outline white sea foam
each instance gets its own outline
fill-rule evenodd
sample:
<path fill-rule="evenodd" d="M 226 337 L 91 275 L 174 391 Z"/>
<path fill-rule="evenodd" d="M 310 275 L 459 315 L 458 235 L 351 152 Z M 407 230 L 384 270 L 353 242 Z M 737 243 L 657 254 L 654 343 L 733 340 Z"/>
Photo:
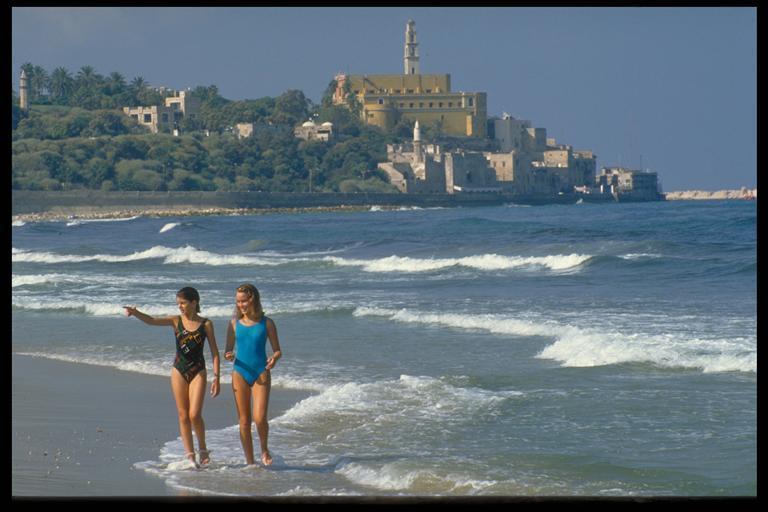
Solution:
<path fill-rule="evenodd" d="M 653 253 L 629 253 L 631 254 L 621 255 L 619 257 L 626 260 L 651 259 L 655 259 L 662 258 L 664 255 Z"/>
<path fill-rule="evenodd" d="M 53 298 L 47 296 L 15 294 L 12 297 L 12 306 L 19 309 L 38 311 L 72 312 L 92 316 L 124 316 L 124 306 L 131 305 L 152 316 L 174 316 L 179 314 L 178 307 L 171 302 L 139 302 L 134 300 L 119 302 L 106 302 L 96 297 L 83 296 L 83 295 Z M 348 311 L 354 307 L 352 302 L 329 303 L 326 299 L 318 302 L 289 302 L 285 303 L 265 302 L 264 307 L 268 315 L 274 315 L 319 312 Z M 71 281 L 77 283 L 99 283 L 98 276 L 94 276 L 90 281 L 80 280 L 78 276 L 62 275 L 44 275 L 16 276 L 11 280 L 14 287 L 28 286 L 43 283 Z M 218 303 L 201 303 L 201 315 L 211 318 L 231 318 L 234 310 L 234 302 Z M 173 284 L 178 281 L 169 279 Z"/>
<path fill-rule="evenodd" d="M 52 273 L 48 274 L 12 274 L 12 288 L 45 284 L 50 284 L 69 283 L 75 285 L 103 285 L 107 284 L 111 286 L 134 286 L 137 281 L 137 276 L 126 277 L 114 275 L 85 273 Z M 177 278 L 152 275 L 151 280 L 154 284 L 167 283 L 175 285 L 179 283 L 179 279 Z M 197 279 L 196 282 L 201 283 L 208 282 L 206 279 Z"/>
<path fill-rule="evenodd" d="M 220 254 L 198 249 L 189 245 L 176 248 L 159 246 L 125 255 L 96 254 L 87 255 L 58 254 L 47 252 L 36 252 L 12 248 L 12 262 L 19 262 L 52 264 L 59 263 L 76 263 L 93 261 L 116 263 L 162 258 L 164 264 L 190 263 L 214 266 L 235 265 L 262 266 L 274 266 L 299 262 L 323 262 L 342 267 L 360 267 L 367 272 L 406 272 L 411 273 L 426 272 L 459 266 L 486 271 L 510 269 L 524 267 L 542 267 L 557 271 L 575 268 L 588 260 L 593 256 L 580 254 L 521 257 L 487 254 L 457 258 L 420 258 L 402 257 L 395 255 L 369 260 L 345 258 L 327 255 L 321 258 L 307 257 L 311 255 L 327 254 L 332 251 L 317 253 L 301 253 L 294 255 L 278 255 L 274 253 L 260 253 L 256 255 L 242 254 Z"/>
<path fill-rule="evenodd" d="M 414 420 L 442 418 L 446 421 L 452 421 L 456 418 L 492 409 L 505 400 L 522 395 L 522 393 L 512 390 L 492 391 L 479 388 L 467 388 L 454 386 L 434 377 L 401 375 L 399 379 L 366 383 L 348 382 L 342 384 L 322 383 L 316 390 L 320 392 L 303 400 L 274 421 L 280 425 L 303 424 L 328 415 L 359 415 L 371 423 L 380 423 L 390 421 L 401 421 L 404 416 Z"/>
<path fill-rule="evenodd" d="M 481 480 L 454 473 L 448 473 L 436 468 L 427 469 L 414 467 L 410 464 L 403 462 L 394 462 L 377 467 L 356 463 L 345 464 L 336 471 L 355 484 L 383 491 L 407 491 L 418 494 L 455 493 L 475 495 L 498 483 L 497 481 Z"/>
<path fill-rule="evenodd" d="M 12 227 L 21 227 L 25 225 L 27 223 L 24 221 L 19 220 L 16 220 L 12 221 Z"/>
<path fill-rule="evenodd" d="M 591 255 L 574 254 L 524 257 L 518 256 L 505 256 L 494 254 L 485 254 L 458 258 L 421 258 L 401 257 L 396 255 L 372 260 L 349 259 L 331 256 L 327 256 L 323 259 L 338 266 L 353 266 L 360 267 L 367 272 L 426 272 L 460 266 L 486 271 L 511 269 L 521 267 L 540 266 L 553 270 L 563 270 L 572 268 L 580 265 L 591 258 Z"/>
<path fill-rule="evenodd" d="M 139 251 L 126 255 L 117 255 L 105 254 L 85 255 L 59 254 L 47 252 L 35 252 L 13 248 L 12 253 L 12 262 L 42 263 L 46 264 L 65 263 L 76 263 L 94 261 L 110 263 L 119 263 L 149 259 L 164 259 L 163 264 L 192 263 L 216 266 L 223 265 L 260 265 L 271 266 L 283 264 L 292 261 L 288 259 L 273 259 L 239 255 L 223 255 L 200 250 L 188 245 L 183 247 L 173 248 L 162 246 L 156 246 L 143 251 Z"/>
<path fill-rule="evenodd" d="M 536 357 L 543 359 L 552 359 L 567 367 L 589 367 L 636 362 L 645 362 L 668 368 L 680 367 L 700 369 L 705 372 L 740 371 L 745 372 L 756 372 L 756 341 L 748 338 L 725 339 L 721 338 L 705 339 L 677 334 L 667 334 L 623 332 L 610 328 L 598 327 L 581 327 L 549 321 L 528 321 L 497 315 L 458 315 L 361 307 L 352 312 L 356 316 L 380 316 L 404 323 L 427 324 L 462 329 L 476 329 L 496 334 L 514 336 L 541 336 L 555 338 L 554 342 L 543 349 Z"/>
<path fill-rule="evenodd" d="M 132 253 L 127 255 L 112 255 L 106 254 L 84 255 L 58 254 L 47 252 L 34 252 L 15 248 L 12 252 L 12 262 L 26 262 L 51 264 L 60 263 L 76 263 L 92 261 L 109 262 L 119 263 L 133 261 L 156 258 L 166 258 L 178 250 L 160 246 L 156 246 L 149 249 Z"/>
<path fill-rule="evenodd" d="M 43 352 L 17 352 L 17 354 L 31 357 L 35 357 L 93 366 L 109 367 L 129 372 L 167 377 L 169 374 L 170 366 L 168 361 L 132 360 L 128 360 L 118 359 L 117 350 L 111 356 L 107 351 L 107 346 L 102 352 L 89 354 L 84 352 L 72 353 L 58 353 L 49 351 Z"/>
<path fill-rule="evenodd" d="M 73 226 L 90 223 L 109 222 L 122 222 L 134 220 L 140 217 L 140 215 L 129 217 L 115 218 L 93 219 L 81 219 L 77 218 L 70 220 L 65 224 L 68 226 Z"/>
<path fill-rule="evenodd" d="M 163 226 L 159 231 L 159 233 L 163 233 L 171 230 L 176 227 L 180 225 L 182 223 L 176 222 L 172 223 L 168 223 Z"/>
<path fill-rule="evenodd" d="M 65 274 L 45 274 L 23 275 L 12 274 L 12 288 L 60 282 L 69 281 L 73 280 L 73 277 Z"/>

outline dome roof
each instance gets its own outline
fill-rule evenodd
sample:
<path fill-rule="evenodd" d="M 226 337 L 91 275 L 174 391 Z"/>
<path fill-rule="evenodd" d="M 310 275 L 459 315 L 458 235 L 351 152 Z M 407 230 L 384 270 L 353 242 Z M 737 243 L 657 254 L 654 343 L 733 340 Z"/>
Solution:
<path fill-rule="evenodd" d="M 332 127 L 333 125 L 334 124 L 328 121 L 327 121 L 323 123 L 322 122 L 321 126 L 328 127 Z"/>
<path fill-rule="evenodd" d="M 310 120 L 311 121 L 307 121 L 302 124 L 303 127 L 311 127 L 315 126 L 315 123 Z"/>

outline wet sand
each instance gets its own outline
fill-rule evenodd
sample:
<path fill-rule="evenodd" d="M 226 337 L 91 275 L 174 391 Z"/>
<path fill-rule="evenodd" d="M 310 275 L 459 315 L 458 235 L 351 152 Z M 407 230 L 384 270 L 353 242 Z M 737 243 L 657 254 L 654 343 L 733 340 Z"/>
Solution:
<path fill-rule="evenodd" d="M 179 437 L 175 405 L 171 394 L 169 378 L 123 371 L 112 368 L 86 365 L 12 354 L 12 495 L 19 497 L 97 497 L 101 496 L 166 497 L 181 496 L 179 492 L 167 486 L 161 479 L 133 467 L 136 462 L 158 459 L 161 447 L 168 441 Z M 207 429 L 220 429 L 237 424 L 237 418 L 230 384 L 224 383 L 218 398 L 206 397 L 203 415 Z M 270 400 L 269 418 L 278 416 L 310 393 L 274 388 Z"/>

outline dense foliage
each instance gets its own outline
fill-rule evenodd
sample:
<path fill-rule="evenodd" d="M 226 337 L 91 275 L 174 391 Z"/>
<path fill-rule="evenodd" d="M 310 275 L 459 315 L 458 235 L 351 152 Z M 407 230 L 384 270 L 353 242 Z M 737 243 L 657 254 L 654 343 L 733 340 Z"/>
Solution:
<path fill-rule="evenodd" d="M 140 76 L 128 83 L 118 72 L 104 77 L 87 65 L 74 76 L 65 68 L 58 68 L 50 74 L 38 66 L 25 64 L 31 108 L 26 113 L 19 109 L 17 92 L 12 93 L 12 187 L 16 189 L 49 190 L 88 189 L 117 190 L 196 190 L 302 192 L 331 192 L 396 191 L 376 168 L 378 163 L 386 160 L 386 144 L 398 141 L 395 137 L 363 124 L 350 108 L 333 105 L 329 98 L 336 82 L 331 82 L 320 105 L 315 105 L 299 90 L 290 90 L 275 98 L 267 97 L 254 100 L 231 101 L 220 96 L 216 86 L 198 86 L 189 92 L 201 100 L 200 115 L 195 119 L 183 119 L 178 137 L 167 133 L 152 134 L 121 110 L 123 106 L 160 105 L 169 92 L 151 89 Z M 311 118 L 319 122 L 333 122 L 335 137 L 328 143 L 302 140 L 294 136 L 293 127 Z M 256 129 L 252 137 L 237 139 L 232 130 L 234 124 L 255 123 Z"/>

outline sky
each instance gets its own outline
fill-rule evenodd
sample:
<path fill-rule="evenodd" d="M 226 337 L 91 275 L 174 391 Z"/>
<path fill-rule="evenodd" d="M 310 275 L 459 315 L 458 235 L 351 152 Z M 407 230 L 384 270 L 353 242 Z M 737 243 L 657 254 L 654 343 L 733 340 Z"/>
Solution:
<path fill-rule="evenodd" d="M 414 19 L 422 74 L 450 73 L 452 91 L 487 92 L 488 117 L 507 113 L 547 129 L 547 135 L 578 150 L 591 150 L 597 155 L 597 166 L 621 166 L 657 172 L 664 191 L 756 188 L 757 18 L 756 7 L 373 7 L 12 7 L 11 79 L 17 92 L 20 66 L 28 62 L 50 71 L 65 66 L 73 75 L 86 64 L 105 76 L 115 70 L 130 80 L 140 75 L 151 85 L 182 89 L 215 84 L 223 97 L 233 100 L 275 97 L 290 89 L 299 89 L 316 104 L 335 74 L 402 74 L 406 21 Z"/>

